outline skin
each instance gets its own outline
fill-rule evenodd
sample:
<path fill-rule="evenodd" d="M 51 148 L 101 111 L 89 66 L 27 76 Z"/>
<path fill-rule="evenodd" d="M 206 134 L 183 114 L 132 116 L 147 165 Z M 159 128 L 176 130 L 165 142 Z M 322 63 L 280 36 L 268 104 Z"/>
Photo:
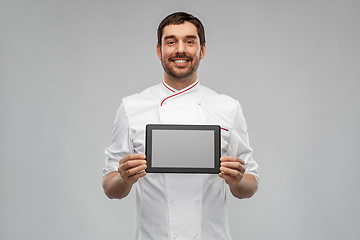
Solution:
<path fill-rule="evenodd" d="M 194 83 L 198 77 L 198 68 L 201 59 L 205 56 L 206 50 L 206 45 L 200 47 L 200 41 L 196 27 L 191 23 L 185 22 L 181 25 L 168 25 L 163 29 L 162 46 L 156 45 L 156 51 L 164 69 L 164 81 L 169 85 L 175 89 L 180 90 Z M 129 193 L 133 185 L 140 178 L 146 176 L 146 156 L 143 154 L 131 154 L 119 160 L 119 165 L 118 172 L 111 172 L 104 176 L 103 181 L 103 186 L 105 194 L 110 198 L 116 198 L 120 199 L 126 197 Z M 219 176 L 228 184 L 233 195 L 238 198 L 249 198 L 256 192 L 258 185 L 257 179 L 253 175 L 245 173 L 244 161 L 239 158 L 231 156 L 226 156 L 221 158 L 221 166 Z"/>
<path fill-rule="evenodd" d="M 256 178 L 251 174 L 245 174 L 245 164 L 243 160 L 237 157 L 231 156 L 225 156 L 220 158 L 221 164 L 220 170 L 219 177 L 223 178 L 227 184 L 228 184 L 233 195 L 234 196 L 241 199 L 244 198 L 249 198 L 253 196 L 256 192 L 258 187 L 258 182 Z"/>
<path fill-rule="evenodd" d="M 105 175 L 103 179 L 103 185 L 104 191 L 107 196 L 112 199 L 114 198 L 121 199 L 128 195 L 134 183 L 136 183 L 138 179 L 146 175 L 145 169 L 147 168 L 146 161 L 146 156 L 143 154 L 131 154 L 121 159 L 120 159 L 119 163 L 118 172 L 111 172 Z"/>
<path fill-rule="evenodd" d="M 198 77 L 198 68 L 201 59 L 205 56 L 206 50 L 206 44 L 202 48 L 200 45 L 200 40 L 196 28 L 192 23 L 184 22 L 183 24 L 177 25 L 168 25 L 163 29 L 162 46 L 157 45 L 156 50 L 158 57 L 161 61 L 164 71 L 164 81 L 169 85 L 178 90 L 182 89 L 190 85 L 196 81 Z M 178 60 L 186 61 L 185 63 L 177 62 L 175 61 Z"/>

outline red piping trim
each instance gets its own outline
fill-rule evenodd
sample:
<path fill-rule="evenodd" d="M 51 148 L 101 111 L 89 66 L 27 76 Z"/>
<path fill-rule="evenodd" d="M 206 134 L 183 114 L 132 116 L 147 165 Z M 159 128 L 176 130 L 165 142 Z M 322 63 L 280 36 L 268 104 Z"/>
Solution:
<path fill-rule="evenodd" d="M 199 82 L 195 82 L 197 83 L 195 84 L 189 88 L 177 93 L 166 98 L 162 101 L 160 106 L 162 106 L 165 101 L 170 98 L 183 93 L 191 89 L 196 86 Z"/>
<path fill-rule="evenodd" d="M 222 130 L 229 131 L 229 130 L 221 127 Z"/>
<path fill-rule="evenodd" d="M 175 92 L 175 91 L 171 89 L 165 84 L 164 79 L 163 81 L 163 85 L 169 90 L 173 92 Z"/>

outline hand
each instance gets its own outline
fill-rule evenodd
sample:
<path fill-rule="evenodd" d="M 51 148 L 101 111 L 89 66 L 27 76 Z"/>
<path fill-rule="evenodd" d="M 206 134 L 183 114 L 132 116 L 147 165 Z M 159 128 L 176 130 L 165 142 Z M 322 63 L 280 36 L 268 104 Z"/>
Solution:
<path fill-rule="evenodd" d="M 146 174 L 145 169 L 147 168 L 146 161 L 145 162 L 146 156 L 143 154 L 131 154 L 127 156 L 121 159 L 120 158 L 118 170 L 123 180 L 130 185 L 134 184 L 140 178 L 145 176 Z"/>
<path fill-rule="evenodd" d="M 232 156 L 226 156 L 220 158 L 221 164 L 219 176 L 224 179 L 226 183 L 230 186 L 234 186 L 239 184 L 243 177 L 245 172 L 245 164 L 243 160 L 239 158 Z"/>

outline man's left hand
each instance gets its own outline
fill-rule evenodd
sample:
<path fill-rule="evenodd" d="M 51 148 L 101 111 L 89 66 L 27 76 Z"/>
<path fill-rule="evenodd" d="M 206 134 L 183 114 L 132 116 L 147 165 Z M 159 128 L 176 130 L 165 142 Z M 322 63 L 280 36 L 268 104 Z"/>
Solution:
<path fill-rule="evenodd" d="M 230 186 L 235 186 L 239 184 L 243 177 L 245 172 L 245 164 L 243 160 L 237 157 L 231 156 L 225 156 L 220 158 L 221 163 L 219 176 L 224 179 L 226 183 Z"/>

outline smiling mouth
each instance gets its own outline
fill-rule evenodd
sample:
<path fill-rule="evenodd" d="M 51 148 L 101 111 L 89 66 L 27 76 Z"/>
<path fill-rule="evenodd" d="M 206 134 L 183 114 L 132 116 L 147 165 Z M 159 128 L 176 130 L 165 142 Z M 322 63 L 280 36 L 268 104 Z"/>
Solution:
<path fill-rule="evenodd" d="M 188 66 L 190 61 L 192 60 L 188 58 L 187 59 L 181 58 L 182 59 L 176 58 L 174 58 L 170 60 L 176 65 L 174 66 L 177 66 L 179 68 L 184 68 Z"/>
<path fill-rule="evenodd" d="M 186 63 L 190 60 L 173 60 L 173 62 L 178 63 Z"/>

